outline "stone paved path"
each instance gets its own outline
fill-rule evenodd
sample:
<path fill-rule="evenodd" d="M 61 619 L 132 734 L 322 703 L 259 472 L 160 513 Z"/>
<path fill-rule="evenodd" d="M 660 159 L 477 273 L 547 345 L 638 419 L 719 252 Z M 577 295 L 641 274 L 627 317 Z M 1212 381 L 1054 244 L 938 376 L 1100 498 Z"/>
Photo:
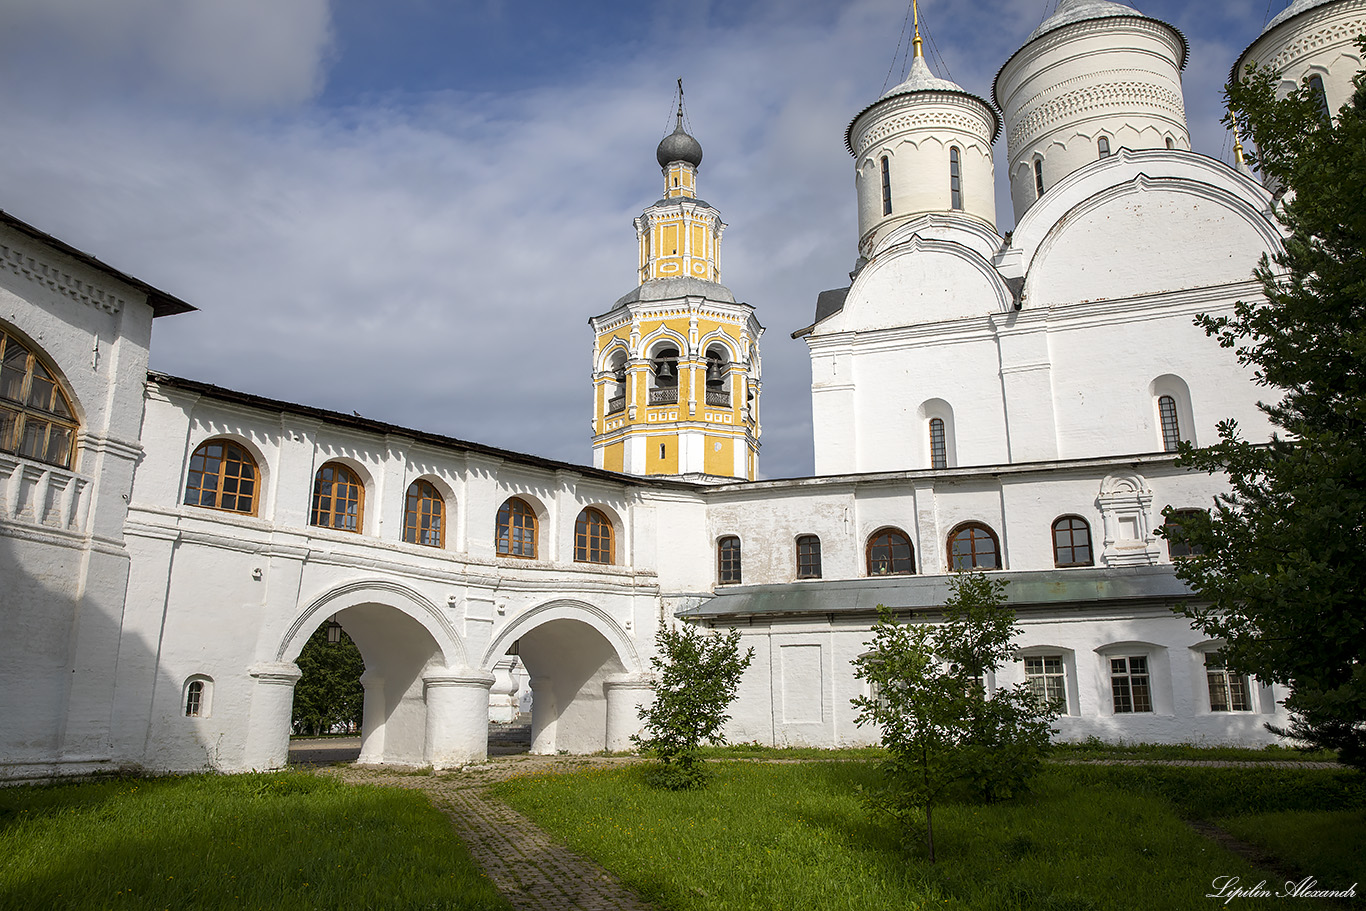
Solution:
<path fill-rule="evenodd" d="M 459 772 L 420 775 L 377 768 L 338 766 L 317 770 L 349 782 L 404 787 L 423 791 L 434 805 L 446 813 L 476 861 L 499 890 L 520 911 L 651 911 L 648 905 L 596 863 L 555 842 L 549 835 L 510 807 L 488 795 L 489 785 L 515 775 L 568 772 L 638 761 L 632 757 L 521 757 L 491 760 Z"/>

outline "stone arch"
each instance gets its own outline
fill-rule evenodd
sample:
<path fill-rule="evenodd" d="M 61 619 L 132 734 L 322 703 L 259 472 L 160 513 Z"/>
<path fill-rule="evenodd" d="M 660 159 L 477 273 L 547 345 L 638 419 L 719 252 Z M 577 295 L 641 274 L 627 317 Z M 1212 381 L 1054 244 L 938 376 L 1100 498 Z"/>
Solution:
<path fill-rule="evenodd" d="M 559 599 L 531 608 L 509 623 L 493 640 L 479 663 L 481 668 L 492 669 L 514 643 L 518 645 L 517 653 L 530 678 L 532 690 L 532 751 L 539 753 L 582 753 L 629 748 L 629 736 L 640 729 L 636 706 L 649 698 L 650 677 L 642 672 L 642 663 L 633 639 L 605 610 L 582 601 Z"/>
<path fill-rule="evenodd" d="M 315 598 L 301 610 L 277 646 L 274 661 L 282 663 L 291 662 L 296 658 L 313 631 L 325 618 L 348 608 L 369 604 L 379 604 L 393 608 L 407 615 L 423 626 L 432 636 L 440 650 L 448 667 L 465 667 L 468 663 L 464 645 L 453 626 L 436 605 L 411 587 L 390 580 L 372 579 L 354 581 L 333 588 Z"/>
<path fill-rule="evenodd" d="M 268 768 L 281 766 L 287 755 L 293 688 L 301 673 L 293 662 L 309 637 L 326 618 L 334 615 L 356 643 L 367 666 L 360 680 L 366 691 L 360 761 L 381 764 L 428 765 L 442 769 L 485 757 L 487 750 L 488 696 L 494 676 L 468 667 L 464 644 L 437 606 L 414 589 L 392 580 L 368 579 L 335 586 L 306 604 L 280 639 L 272 661 L 248 669 L 254 681 L 247 751 L 249 768 Z"/>
<path fill-rule="evenodd" d="M 626 341 L 619 337 L 612 339 L 602 351 L 599 357 L 597 369 L 601 372 L 611 371 L 613 367 L 613 361 L 619 352 L 624 356 L 624 362 L 629 360 L 631 356 L 630 348 Z"/>

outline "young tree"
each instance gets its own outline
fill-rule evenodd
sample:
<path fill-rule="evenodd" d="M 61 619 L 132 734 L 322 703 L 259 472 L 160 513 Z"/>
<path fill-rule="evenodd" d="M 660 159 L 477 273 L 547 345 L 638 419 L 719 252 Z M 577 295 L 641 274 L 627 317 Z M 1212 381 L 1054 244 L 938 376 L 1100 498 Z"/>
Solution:
<path fill-rule="evenodd" d="M 336 726 L 353 725 L 359 728 L 363 714 L 364 692 L 359 680 L 364 670 L 364 663 L 359 650 L 343 630 L 337 643 L 327 642 L 327 624 L 323 623 L 308 640 L 296 661 L 303 675 L 295 684 L 292 720 L 292 727 L 296 733 L 315 734 L 328 733 Z"/>
<path fill-rule="evenodd" d="M 1199 323 L 1274 393 L 1260 407 L 1282 432 L 1266 446 L 1242 439 L 1233 420 L 1220 423 L 1218 443 L 1202 451 L 1183 446 L 1182 464 L 1227 475 L 1231 492 L 1218 498 L 1210 515 L 1185 517 L 1166 536 L 1189 545 L 1194 555 L 1180 562 L 1176 573 L 1196 591 L 1199 601 L 1184 610 L 1198 628 L 1225 641 L 1229 668 L 1292 687 L 1290 735 L 1314 745 L 1338 749 L 1343 762 L 1366 768 L 1366 202 L 1366 74 L 1357 74 L 1353 99 L 1331 121 L 1323 116 L 1321 101 L 1307 86 L 1277 100 L 1274 74 L 1259 70 L 1226 90 L 1243 132 L 1256 143 L 1255 164 L 1287 193 L 1276 212 L 1288 233 L 1284 252 L 1262 261 L 1255 271 L 1266 298 L 1239 302 L 1230 316 L 1200 316 Z"/>
<path fill-rule="evenodd" d="M 1005 604 L 1005 582 L 978 573 L 953 576 L 942 625 L 897 623 L 891 612 L 881 606 L 869 651 L 855 660 L 857 678 L 868 681 L 872 694 L 852 700 L 859 711 L 856 724 L 877 723 L 890 756 L 884 764 L 885 788 L 872 799 L 905 827 L 923 810 L 929 859 L 934 863 L 933 808 L 956 786 L 971 797 L 991 801 L 1024 791 L 1048 745 L 1054 710 L 1037 699 L 1024 684 L 985 693 L 986 678 L 1011 658 L 1018 630 L 1015 615 Z"/>
<path fill-rule="evenodd" d="M 653 704 L 639 708 L 639 716 L 644 723 L 645 735 L 635 734 L 631 738 L 642 750 L 652 753 L 662 765 L 654 777 L 656 785 L 676 791 L 704 787 L 707 775 L 696 752 L 703 743 L 724 744 L 721 728 L 730 717 L 726 710 L 735 698 L 742 675 L 754 657 L 751 647 L 742 657 L 739 651 L 740 632 L 703 634 L 695 627 L 684 623 L 676 628 L 661 627 L 656 637 L 657 654 L 650 661 L 658 675 Z"/>

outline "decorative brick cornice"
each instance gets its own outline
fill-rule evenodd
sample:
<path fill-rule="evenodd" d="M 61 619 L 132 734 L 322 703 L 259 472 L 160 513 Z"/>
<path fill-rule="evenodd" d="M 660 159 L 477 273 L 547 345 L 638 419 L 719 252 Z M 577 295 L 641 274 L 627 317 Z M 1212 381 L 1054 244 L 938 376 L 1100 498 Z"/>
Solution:
<path fill-rule="evenodd" d="M 1366 16 L 1358 16 L 1348 20 L 1333 22 L 1324 22 L 1320 27 L 1302 34 L 1295 40 L 1281 48 L 1265 65 L 1273 71 L 1283 71 L 1293 62 L 1301 57 L 1331 45 L 1348 45 L 1358 36 L 1366 32 Z"/>
<path fill-rule="evenodd" d="M 15 275 L 24 278 L 80 303 L 113 314 L 119 313 L 126 305 L 126 301 L 109 291 L 77 278 L 54 262 L 0 242 L 0 265 Z"/>
<path fill-rule="evenodd" d="M 1185 115 L 1182 96 L 1168 87 L 1137 81 L 1125 81 L 1086 86 L 1051 99 L 1021 118 L 1008 136 L 1008 154 L 1012 160 L 1019 154 L 1020 148 L 1028 140 L 1042 135 L 1060 123 L 1074 118 L 1083 113 L 1092 113 L 1104 110 L 1119 111 L 1132 111 L 1136 108 L 1145 113 L 1163 114 L 1184 123 Z"/>

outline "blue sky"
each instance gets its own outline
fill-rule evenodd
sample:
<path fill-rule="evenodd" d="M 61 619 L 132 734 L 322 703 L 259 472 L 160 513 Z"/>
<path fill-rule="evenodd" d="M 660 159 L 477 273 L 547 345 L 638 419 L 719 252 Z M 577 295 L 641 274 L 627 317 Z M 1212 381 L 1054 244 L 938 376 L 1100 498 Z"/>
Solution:
<path fill-rule="evenodd" d="M 762 473 L 770 478 L 811 473 L 809 371 L 805 345 L 788 334 L 809 323 L 817 292 L 846 284 L 856 245 L 852 164 L 842 140 L 849 119 L 899 77 L 903 0 L 694 2 L 681 26 L 676 3 L 409 0 L 0 0 L 0 208 L 198 306 L 202 312 L 157 321 L 152 367 L 221 385 L 580 463 L 590 462 L 590 317 L 634 286 L 634 216 L 660 193 L 653 148 L 670 127 L 674 79 L 684 76 L 690 124 L 705 150 L 699 191 L 727 220 L 722 278 L 765 324 Z M 1139 1 L 1141 11 L 1180 27 L 1192 45 L 1183 83 L 1194 149 L 1228 160 L 1219 99 L 1230 64 L 1286 0 Z M 997 69 L 1050 10 L 1056 0 L 928 0 L 920 7 L 936 72 L 985 97 Z M 1001 231 L 1010 228 L 1009 200 L 998 191 Z"/>

